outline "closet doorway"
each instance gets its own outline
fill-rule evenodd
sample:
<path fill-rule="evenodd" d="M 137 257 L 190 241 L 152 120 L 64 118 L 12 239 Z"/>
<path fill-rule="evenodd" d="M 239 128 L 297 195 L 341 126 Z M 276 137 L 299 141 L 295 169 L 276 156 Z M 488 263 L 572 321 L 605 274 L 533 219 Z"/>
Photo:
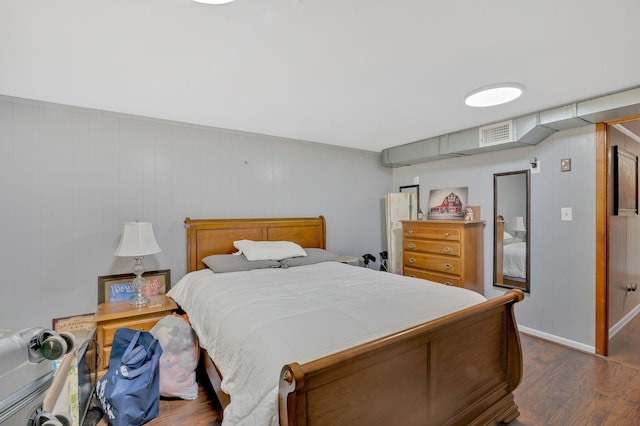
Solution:
<path fill-rule="evenodd" d="M 596 214 L 596 353 L 607 356 L 618 361 L 640 366 L 640 356 L 635 355 L 640 345 L 640 334 L 634 331 L 640 330 L 640 315 L 626 324 L 627 319 L 640 309 L 640 289 L 636 291 L 632 290 L 634 284 L 640 281 L 640 251 L 640 245 L 636 236 L 640 228 L 640 216 L 634 214 L 627 216 L 613 214 L 613 172 L 614 160 L 612 147 L 617 146 L 621 149 L 640 156 L 640 115 L 605 123 L 598 123 L 596 127 L 596 197 L 597 201 Z M 614 327 L 611 338 L 609 330 Z"/>

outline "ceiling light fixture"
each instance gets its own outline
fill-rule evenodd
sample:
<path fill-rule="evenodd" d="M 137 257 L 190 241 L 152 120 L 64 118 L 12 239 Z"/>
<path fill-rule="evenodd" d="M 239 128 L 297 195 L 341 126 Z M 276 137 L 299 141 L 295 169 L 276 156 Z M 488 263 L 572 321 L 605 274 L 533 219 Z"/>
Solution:
<path fill-rule="evenodd" d="M 522 94 L 522 86 L 514 83 L 502 83 L 489 86 L 481 87 L 469 93 L 465 96 L 465 104 L 474 107 L 486 107 L 500 105 L 514 100 Z"/>
<path fill-rule="evenodd" d="M 192 0 L 195 2 L 210 5 L 222 5 L 230 3 L 234 1 L 235 0 Z"/>

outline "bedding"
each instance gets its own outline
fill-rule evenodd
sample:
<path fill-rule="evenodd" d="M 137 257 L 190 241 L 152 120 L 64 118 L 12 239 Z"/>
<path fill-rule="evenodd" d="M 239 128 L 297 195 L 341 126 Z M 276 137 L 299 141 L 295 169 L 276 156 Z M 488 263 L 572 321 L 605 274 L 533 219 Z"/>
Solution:
<path fill-rule="evenodd" d="M 238 251 L 234 255 L 239 255 L 243 254 L 249 261 L 268 260 L 281 260 L 287 258 L 299 256 L 306 256 L 306 253 L 300 245 L 290 241 L 255 241 L 243 240 L 234 241 L 233 245 Z"/>
<path fill-rule="evenodd" d="M 526 278 L 526 243 L 521 240 L 519 241 L 507 243 L 506 239 L 503 248 L 503 271 L 505 276 L 520 278 Z"/>
<path fill-rule="evenodd" d="M 306 256 L 302 257 L 293 257 L 284 259 L 280 261 L 281 267 L 286 268 L 296 266 L 300 266 L 313 264 L 322 262 L 331 261 L 335 261 L 338 257 L 337 255 L 329 252 L 323 249 L 313 248 L 305 248 Z"/>
<path fill-rule="evenodd" d="M 222 374 L 222 390 L 230 395 L 232 402 L 225 408 L 223 424 L 244 425 L 278 425 L 277 399 L 279 374 L 283 365 L 292 362 L 304 363 L 442 316 L 485 301 L 484 297 L 473 291 L 335 262 L 321 262 L 316 264 L 274 269 L 258 269 L 218 274 L 209 269 L 188 273 L 168 293 L 188 314 L 194 331 Z"/>
<path fill-rule="evenodd" d="M 224 254 L 220 255 L 212 255 L 204 258 L 202 261 L 207 267 L 218 273 L 244 271 L 248 271 L 253 269 L 274 268 L 278 268 L 282 265 L 276 260 L 260 260 L 250 261 L 243 255 Z"/>

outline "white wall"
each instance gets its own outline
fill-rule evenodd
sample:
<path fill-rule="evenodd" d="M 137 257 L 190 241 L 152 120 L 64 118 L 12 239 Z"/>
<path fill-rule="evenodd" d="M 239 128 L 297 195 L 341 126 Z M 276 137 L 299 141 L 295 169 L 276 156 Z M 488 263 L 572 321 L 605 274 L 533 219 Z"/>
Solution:
<path fill-rule="evenodd" d="M 139 219 L 152 222 L 162 253 L 144 258 L 146 270 L 171 269 L 173 284 L 184 274 L 186 267 L 186 236 L 183 222 L 185 217 L 200 218 L 326 216 L 328 249 L 340 254 L 360 256 L 366 252 L 379 253 L 383 244 L 380 197 L 392 189 L 392 170 L 380 166 L 379 155 L 375 153 L 169 122 L 0 96 L 0 280 L 3 296 L 0 305 L 0 328 L 20 328 L 38 325 L 49 326 L 53 318 L 93 312 L 97 304 L 97 276 L 131 272 L 132 260 L 113 257 L 123 221 Z"/>
<path fill-rule="evenodd" d="M 536 156 L 540 161 L 540 174 L 531 174 L 531 293 L 515 308 L 518 323 L 536 334 L 591 351 L 595 344 L 595 128 L 591 125 L 555 133 L 538 145 L 466 157 L 419 164 L 394 170 L 394 187 L 411 184 L 415 176 L 419 176 L 422 208 L 426 208 L 430 189 L 469 186 L 469 204 L 481 206 L 482 219 L 487 221 L 484 232 L 484 259 L 485 295 L 490 298 L 502 294 L 505 290 L 492 286 L 493 268 L 493 173 L 529 169 L 529 157 Z M 573 207 L 573 222 L 560 221 L 561 207 Z M 564 158 L 572 158 L 572 171 L 560 172 L 560 160 Z"/>

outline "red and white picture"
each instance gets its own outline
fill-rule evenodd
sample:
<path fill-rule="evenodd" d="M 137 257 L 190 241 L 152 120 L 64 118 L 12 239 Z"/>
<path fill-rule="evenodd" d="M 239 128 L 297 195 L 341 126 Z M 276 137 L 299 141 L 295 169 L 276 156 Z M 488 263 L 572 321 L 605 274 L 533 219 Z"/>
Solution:
<path fill-rule="evenodd" d="M 468 187 L 461 187 L 457 188 L 435 189 L 430 191 L 429 201 L 427 215 L 428 219 L 433 220 L 463 220 L 467 203 Z"/>

